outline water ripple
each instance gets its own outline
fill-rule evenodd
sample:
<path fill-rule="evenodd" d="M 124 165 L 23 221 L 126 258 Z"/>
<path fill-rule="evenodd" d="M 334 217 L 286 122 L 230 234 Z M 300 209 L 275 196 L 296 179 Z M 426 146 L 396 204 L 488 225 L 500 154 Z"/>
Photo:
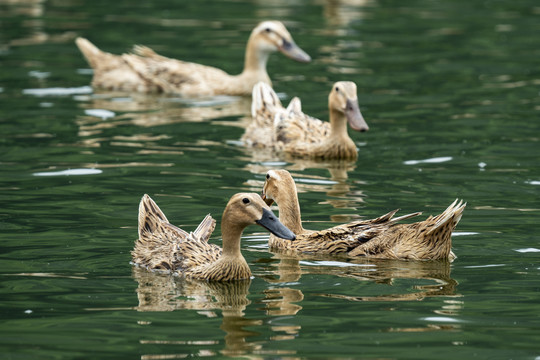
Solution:
<path fill-rule="evenodd" d="M 81 175 L 90 175 L 101 174 L 103 171 L 99 169 L 90 169 L 83 168 L 79 169 L 69 169 L 60 171 L 48 172 L 41 172 L 33 173 L 34 176 L 60 176 Z"/>
<path fill-rule="evenodd" d="M 419 160 L 410 160 L 404 161 L 404 164 L 407 165 L 414 165 L 424 163 L 440 163 L 449 161 L 453 159 L 453 158 L 449 156 L 447 157 L 438 157 L 425 159 Z"/>
<path fill-rule="evenodd" d="M 94 90 L 89 86 L 83 86 L 81 87 L 77 87 L 65 88 L 61 87 L 49 88 L 43 88 L 23 89 L 22 93 L 27 95 L 42 96 L 63 96 L 81 94 L 90 94 Z"/>

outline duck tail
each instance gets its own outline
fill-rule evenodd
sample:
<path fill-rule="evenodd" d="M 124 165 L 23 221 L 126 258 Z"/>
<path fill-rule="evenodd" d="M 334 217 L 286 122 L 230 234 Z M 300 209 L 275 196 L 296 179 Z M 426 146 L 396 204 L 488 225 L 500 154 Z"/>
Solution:
<path fill-rule="evenodd" d="M 391 223 L 396 223 L 410 218 L 418 216 L 422 214 L 422 212 L 414 212 L 416 213 L 412 213 L 404 215 L 391 219 Z"/>
<path fill-rule="evenodd" d="M 286 109 L 288 113 L 299 115 L 297 114 L 302 114 L 302 108 L 301 101 L 298 97 L 294 97 L 290 102 Z"/>
<path fill-rule="evenodd" d="M 214 231 L 216 223 L 216 220 L 212 218 L 210 214 L 208 214 L 202 221 L 193 233 L 194 237 L 195 238 L 205 242 L 208 242 L 208 240 L 213 231 Z"/>
<path fill-rule="evenodd" d="M 273 118 L 277 108 L 283 108 L 277 95 L 269 85 L 263 82 L 259 82 L 253 87 L 252 96 L 252 117 L 259 123 L 269 127 L 273 122 Z"/>
<path fill-rule="evenodd" d="M 464 210 L 467 204 L 462 200 L 456 199 L 446 210 L 431 220 L 436 224 L 426 232 L 426 235 L 432 234 L 439 229 L 441 229 L 447 225 L 450 225 L 450 231 L 453 231 L 461 219 Z"/>
<path fill-rule="evenodd" d="M 146 46 L 140 45 L 135 45 L 133 48 L 133 53 L 143 57 L 157 57 L 159 56 L 155 51 L 150 48 Z"/>
<path fill-rule="evenodd" d="M 99 49 L 87 39 L 81 37 L 77 37 L 75 41 L 77 46 L 91 67 L 94 69 L 99 68 L 100 64 L 104 63 L 105 59 L 114 55 L 104 52 Z"/>
<path fill-rule="evenodd" d="M 390 212 L 370 221 L 370 223 L 376 224 L 383 223 L 390 221 L 392 218 L 400 209 L 396 209 Z"/>
<path fill-rule="evenodd" d="M 145 194 L 140 201 L 138 219 L 138 229 L 139 239 L 142 239 L 153 233 L 158 227 L 164 224 L 169 224 L 168 219 L 155 202 L 151 199 L 149 195 Z M 188 233 L 181 229 L 174 227 L 179 231 L 183 233 L 187 237 Z"/>

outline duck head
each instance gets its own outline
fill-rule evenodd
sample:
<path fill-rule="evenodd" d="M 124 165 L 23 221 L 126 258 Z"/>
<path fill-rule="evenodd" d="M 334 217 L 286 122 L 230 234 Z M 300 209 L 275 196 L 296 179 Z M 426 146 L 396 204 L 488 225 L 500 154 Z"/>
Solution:
<path fill-rule="evenodd" d="M 253 224 L 259 225 L 278 237 L 289 240 L 295 240 L 295 234 L 281 223 L 268 206 L 261 198 L 258 194 L 252 193 L 238 193 L 233 196 L 228 203 L 223 216 L 227 218 L 227 223 L 236 225 L 243 228 Z M 222 226 L 226 223 L 224 219 Z"/>
<path fill-rule="evenodd" d="M 296 195 L 296 186 L 294 180 L 290 174 L 287 170 L 269 170 L 266 175 L 266 179 L 263 188 L 261 197 L 265 202 L 268 206 L 272 205 L 274 201 L 280 204 L 279 198 L 281 194 L 292 194 Z"/>
<path fill-rule="evenodd" d="M 357 90 L 355 82 L 346 81 L 342 81 L 334 84 L 329 96 L 329 110 L 343 114 L 347 120 L 350 126 L 353 130 L 363 132 L 369 130 L 369 128 L 362 115 L 359 108 L 357 96 Z"/>
<path fill-rule="evenodd" d="M 264 21 L 257 25 L 250 35 L 250 42 L 253 42 L 259 51 L 265 53 L 270 53 L 275 51 L 279 51 L 290 58 L 297 61 L 306 63 L 311 61 L 311 57 L 299 47 L 297 46 L 292 37 L 284 25 L 278 21 Z"/>

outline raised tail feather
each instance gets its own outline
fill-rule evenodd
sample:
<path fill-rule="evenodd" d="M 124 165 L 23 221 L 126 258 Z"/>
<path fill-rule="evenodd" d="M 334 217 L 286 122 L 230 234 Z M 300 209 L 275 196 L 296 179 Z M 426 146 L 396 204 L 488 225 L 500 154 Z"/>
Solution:
<path fill-rule="evenodd" d="M 414 217 L 418 216 L 422 214 L 422 212 L 414 212 L 416 213 L 412 213 L 404 215 L 394 218 L 391 219 L 390 223 L 396 223 L 400 221 L 401 221 Z"/>
<path fill-rule="evenodd" d="M 85 38 L 79 37 L 75 40 L 77 46 L 91 67 L 95 69 L 101 66 L 99 65 L 105 62 L 103 60 L 114 55 L 104 52 L 99 49 L 93 44 Z"/>
<path fill-rule="evenodd" d="M 193 231 L 194 238 L 207 242 L 210 236 L 214 230 L 216 223 L 215 219 L 212 218 L 210 214 L 208 214 L 202 221 L 194 232 Z"/>
<path fill-rule="evenodd" d="M 451 228 L 454 229 L 457 225 L 461 219 L 464 210 L 467 204 L 463 202 L 463 200 L 456 199 L 444 212 L 434 218 L 435 224 L 427 233 L 428 234 L 432 233 L 437 230 L 444 226 L 450 222 L 451 222 Z"/>
<path fill-rule="evenodd" d="M 150 195 L 145 194 L 142 198 L 139 207 L 138 223 L 138 227 L 139 239 L 145 238 L 145 235 L 153 233 L 157 229 L 165 224 L 167 224 L 173 227 L 183 235 L 186 236 L 189 234 L 185 231 L 170 224 L 167 218 L 158 206 L 149 196 Z"/>
<path fill-rule="evenodd" d="M 281 102 L 271 87 L 265 83 L 259 82 L 253 87 L 252 96 L 252 117 L 261 125 L 268 126 L 272 126 L 274 115 L 276 111 L 276 107 L 282 108 Z"/>

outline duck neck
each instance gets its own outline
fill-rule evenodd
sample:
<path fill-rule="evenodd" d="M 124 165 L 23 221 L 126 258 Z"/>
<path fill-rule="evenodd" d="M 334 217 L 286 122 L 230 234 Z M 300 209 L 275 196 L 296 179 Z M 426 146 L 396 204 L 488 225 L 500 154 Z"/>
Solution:
<path fill-rule="evenodd" d="M 304 228 L 302 227 L 301 214 L 296 188 L 294 188 L 290 193 L 282 199 L 275 201 L 278 203 L 279 211 L 279 219 L 281 223 L 291 230 L 294 234 L 300 234 L 304 232 Z"/>
<path fill-rule="evenodd" d="M 223 258 L 235 258 L 244 260 L 242 255 L 240 246 L 241 238 L 242 233 L 245 227 L 240 224 L 234 220 L 232 214 L 229 214 L 229 212 L 226 208 L 222 217 L 221 229 L 222 235 L 222 246 L 223 250 L 222 255 Z"/>
<path fill-rule="evenodd" d="M 222 235 L 222 242 L 223 248 L 222 257 L 227 258 L 234 258 L 243 259 L 241 252 L 240 246 L 240 242 L 243 229 L 235 226 L 223 225 L 227 222 L 223 222 L 221 227 Z"/>
<path fill-rule="evenodd" d="M 244 68 L 241 76 L 253 76 L 254 73 L 262 82 L 265 78 L 269 80 L 266 69 L 268 59 L 270 55 L 271 51 L 258 47 L 256 41 L 251 36 L 247 44 L 245 56 Z"/>
<path fill-rule="evenodd" d="M 347 121 L 344 114 L 336 110 L 332 109 L 330 111 L 330 118 L 331 132 L 330 137 L 335 141 L 339 141 L 344 142 L 352 141 L 348 135 L 347 128 Z"/>

